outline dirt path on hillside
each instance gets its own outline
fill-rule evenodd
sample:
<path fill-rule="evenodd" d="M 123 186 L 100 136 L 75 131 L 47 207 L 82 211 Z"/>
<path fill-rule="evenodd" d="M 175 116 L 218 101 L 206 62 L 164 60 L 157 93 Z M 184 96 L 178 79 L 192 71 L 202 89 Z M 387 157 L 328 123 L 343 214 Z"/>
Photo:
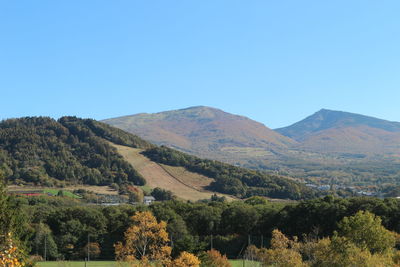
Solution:
<path fill-rule="evenodd" d="M 185 181 L 185 177 L 176 177 L 174 176 L 162 166 L 157 163 L 151 161 L 140 153 L 143 150 L 124 146 L 112 144 L 125 159 L 128 162 L 145 178 L 147 185 L 152 188 L 159 187 L 173 192 L 177 196 L 182 199 L 195 201 L 201 199 L 209 199 L 214 193 L 209 191 L 203 190 Z M 168 166 L 168 168 L 176 168 L 174 167 Z M 227 196 L 227 198 L 232 199 L 231 197 Z M 200 174 L 198 179 L 201 179 Z M 201 180 L 204 184 L 204 179 Z M 192 176 L 197 174 L 192 174 Z"/>

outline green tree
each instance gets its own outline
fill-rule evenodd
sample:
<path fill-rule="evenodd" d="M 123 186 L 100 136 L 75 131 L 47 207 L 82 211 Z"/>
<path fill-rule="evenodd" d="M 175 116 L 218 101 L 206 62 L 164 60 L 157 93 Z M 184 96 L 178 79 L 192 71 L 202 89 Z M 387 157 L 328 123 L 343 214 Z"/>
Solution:
<path fill-rule="evenodd" d="M 394 247 L 396 241 L 395 239 L 395 235 L 384 227 L 382 226 L 381 222 L 381 218 L 367 211 L 358 211 L 355 215 L 350 217 L 346 217 L 339 223 L 338 228 L 339 228 L 338 235 L 345 237 L 356 245 L 360 248 L 369 250 L 372 253 L 382 253 L 386 252 L 390 250 Z"/>
<path fill-rule="evenodd" d="M 35 233 L 33 242 L 32 247 L 33 245 L 33 252 L 37 255 L 39 255 L 47 259 L 54 260 L 58 258 L 59 257 L 58 250 L 57 246 L 55 242 L 52 234 L 50 229 L 47 224 L 41 223 L 39 223 L 35 225 Z M 45 250 L 46 247 L 46 252 Z"/>

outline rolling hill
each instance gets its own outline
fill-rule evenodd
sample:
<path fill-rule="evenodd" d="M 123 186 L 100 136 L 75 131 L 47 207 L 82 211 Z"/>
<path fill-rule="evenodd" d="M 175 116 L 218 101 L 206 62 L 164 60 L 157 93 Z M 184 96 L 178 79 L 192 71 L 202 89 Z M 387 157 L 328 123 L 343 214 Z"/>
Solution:
<path fill-rule="evenodd" d="M 58 120 L 44 117 L 28 117 L 17 119 L 11 119 L 0 122 L 0 176 L 5 176 L 8 181 L 15 184 L 25 184 L 31 186 L 42 186 L 95 185 L 127 184 L 140 186 L 146 185 L 152 188 L 160 186 L 171 191 L 185 199 L 194 200 L 210 196 L 216 192 L 242 198 L 254 195 L 260 195 L 278 198 L 298 199 L 311 197 L 315 195 L 313 191 L 289 178 L 278 176 L 241 168 L 211 160 L 201 159 L 169 148 L 156 146 L 134 135 L 95 120 L 72 117 L 63 117 Z"/>

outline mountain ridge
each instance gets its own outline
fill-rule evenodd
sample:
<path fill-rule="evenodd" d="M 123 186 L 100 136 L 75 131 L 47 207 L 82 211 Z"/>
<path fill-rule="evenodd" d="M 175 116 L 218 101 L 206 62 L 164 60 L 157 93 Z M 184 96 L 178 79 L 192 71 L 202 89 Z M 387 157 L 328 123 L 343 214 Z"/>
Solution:
<path fill-rule="evenodd" d="M 102 121 L 136 134 L 157 144 L 167 146 L 196 156 L 218 160 L 232 164 L 255 169 L 261 169 L 303 179 L 307 181 L 321 181 L 334 180 L 338 183 L 349 181 L 353 183 L 358 180 L 362 183 L 369 183 L 378 179 L 389 180 L 400 178 L 400 123 L 349 112 L 322 109 L 300 121 L 288 126 L 272 130 L 263 124 L 242 116 L 232 114 L 213 108 L 201 106 L 196 106 L 183 109 L 144 115 L 139 114 Z M 221 120 L 216 114 L 229 119 Z"/>
<path fill-rule="evenodd" d="M 340 111 L 326 109 L 322 109 L 300 121 L 288 126 L 275 129 L 274 130 L 284 135 L 294 139 L 300 141 L 304 138 L 304 135 L 336 127 L 356 126 L 361 125 L 367 125 L 373 128 L 381 129 L 392 132 L 400 132 L 400 122 L 390 121 L 355 113 Z"/>
<path fill-rule="evenodd" d="M 384 154 L 391 155 L 400 153 L 400 123 L 354 113 L 323 109 L 302 120 L 287 127 L 280 128 L 274 130 L 284 135 L 294 139 L 300 143 L 295 148 L 300 149 L 304 149 L 316 152 L 330 153 L 362 153 L 366 155 L 382 155 Z"/>
<path fill-rule="evenodd" d="M 222 156 L 227 153 L 232 155 L 236 152 L 260 148 L 264 149 L 266 153 L 274 154 L 285 148 L 297 142 L 270 129 L 263 124 L 250 119 L 244 116 L 231 114 L 219 109 L 203 106 L 196 106 L 183 109 L 154 113 L 144 113 L 104 120 L 102 122 L 109 124 L 113 126 L 138 135 L 143 138 L 159 145 L 165 145 L 190 153 L 195 153 L 206 158 L 215 152 Z"/>

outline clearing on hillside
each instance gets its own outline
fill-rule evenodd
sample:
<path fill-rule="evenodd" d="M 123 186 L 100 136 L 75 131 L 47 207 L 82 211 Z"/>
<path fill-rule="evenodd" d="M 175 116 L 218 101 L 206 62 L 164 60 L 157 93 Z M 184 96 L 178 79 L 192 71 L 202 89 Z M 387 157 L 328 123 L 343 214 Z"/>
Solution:
<path fill-rule="evenodd" d="M 128 162 L 141 174 L 151 188 L 159 187 L 173 192 L 178 197 L 186 200 L 190 200 L 194 201 L 202 199 L 208 199 L 215 193 L 210 191 L 205 190 L 204 187 L 210 184 L 213 180 L 205 176 L 188 171 L 181 167 L 176 167 L 158 164 L 150 160 L 146 157 L 139 153 L 144 150 L 114 144 L 111 143 L 125 159 Z M 221 194 L 217 194 L 225 196 L 229 200 L 234 199 L 230 196 Z"/>

